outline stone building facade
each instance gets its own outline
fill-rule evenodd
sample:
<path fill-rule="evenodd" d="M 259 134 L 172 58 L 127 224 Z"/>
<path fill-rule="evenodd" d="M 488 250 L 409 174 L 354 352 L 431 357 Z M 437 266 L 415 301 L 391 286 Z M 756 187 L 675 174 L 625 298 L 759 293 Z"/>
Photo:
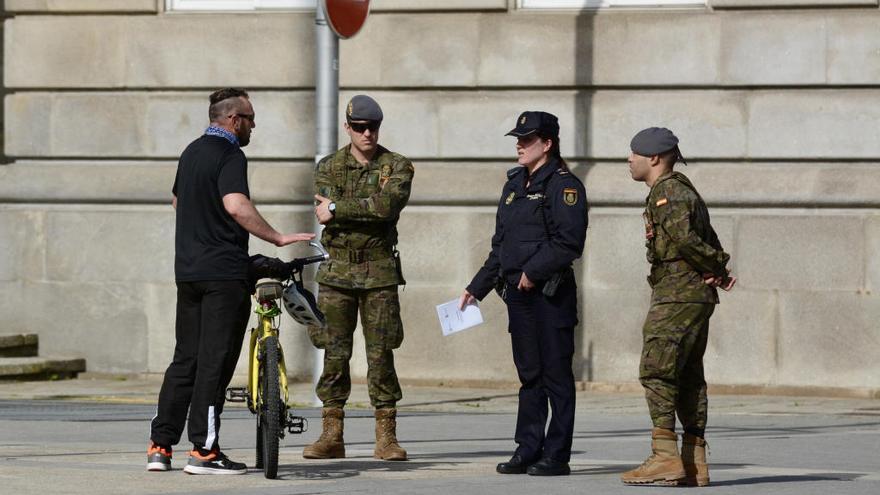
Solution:
<path fill-rule="evenodd" d="M 723 245 L 731 252 L 739 283 L 716 310 L 706 360 L 709 381 L 719 384 L 880 389 L 880 228 L 880 7 L 877 0 L 576 0 L 373 0 L 373 11 L 362 33 L 340 46 L 340 102 L 361 91 L 373 95 L 386 110 L 381 142 L 415 160 L 416 174 L 412 199 L 401 220 L 401 249 L 408 284 L 402 294 L 406 340 L 396 359 L 403 380 L 454 383 L 515 380 L 502 304 L 492 295 L 483 304 L 486 325 L 444 339 L 433 306 L 458 296 L 487 253 L 497 199 L 507 168 L 514 166 L 513 140 L 503 136 L 521 110 L 542 109 L 560 116 L 562 151 L 586 185 L 592 207 L 586 252 L 579 266 L 582 322 L 577 331 L 576 378 L 588 382 L 635 382 L 642 324 L 649 297 L 640 213 L 648 189 L 631 181 L 625 161 L 630 136 L 644 126 L 661 125 L 675 129 L 690 164 L 684 171 L 704 194 Z M 289 1 L 287 9 L 261 11 L 261 7 L 283 6 L 285 0 L 230 0 L 245 13 L 190 10 L 213 0 L 6 0 L 3 27 L 3 163 L 0 167 L 0 314 L 4 332 L 39 332 L 44 352 L 82 354 L 94 372 L 162 372 L 172 354 L 174 317 L 172 184 L 177 155 L 207 124 L 207 93 L 230 84 L 248 88 L 258 117 L 252 143 L 247 149 L 254 198 L 276 227 L 299 231 L 313 228 L 310 202 L 314 147 L 314 1 Z M 286 318 L 282 332 L 292 375 L 308 377 L 313 357 L 304 331 Z M 305 252 L 301 247 L 278 250 L 254 239 L 251 251 L 288 257 Z M 362 356 L 354 369 L 366 374 Z"/>

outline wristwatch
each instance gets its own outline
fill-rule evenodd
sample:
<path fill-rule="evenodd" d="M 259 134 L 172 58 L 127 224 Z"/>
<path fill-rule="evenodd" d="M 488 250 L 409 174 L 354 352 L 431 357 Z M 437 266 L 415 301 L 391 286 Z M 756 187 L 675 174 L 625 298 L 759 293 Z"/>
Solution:
<path fill-rule="evenodd" d="M 328 210 L 334 217 L 335 215 L 336 207 L 336 203 L 334 202 L 330 202 L 328 206 Z"/>

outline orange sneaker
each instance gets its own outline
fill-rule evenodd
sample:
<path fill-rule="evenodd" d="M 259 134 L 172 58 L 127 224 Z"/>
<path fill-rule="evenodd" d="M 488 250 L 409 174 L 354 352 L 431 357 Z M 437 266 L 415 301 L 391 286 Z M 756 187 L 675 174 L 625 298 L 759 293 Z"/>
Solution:
<path fill-rule="evenodd" d="M 151 441 L 148 447 L 147 454 L 148 459 L 147 466 L 147 471 L 167 471 L 171 470 L 172 449 L 170 447 L 166 448 L 158 445 L 154 442 Z"/>

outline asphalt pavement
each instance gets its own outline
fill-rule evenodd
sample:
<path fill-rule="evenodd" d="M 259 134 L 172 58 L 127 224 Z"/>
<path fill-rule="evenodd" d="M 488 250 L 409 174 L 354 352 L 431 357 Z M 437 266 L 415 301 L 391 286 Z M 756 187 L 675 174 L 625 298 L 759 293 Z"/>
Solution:
<path fill-rule="evenodd" d="M 158 384 L 156 376 L 139 379 L 100 379 L 34 383 L 0 383 L 0 494 L 286 494 L 341 493 L 402 494 L 631 494 L 666 493 L 677 490 L 705 490 L 711 493 L 774 494 L 880 494 L 880 400 L 720 395 L 710 396 L 709 457 L 712 485 L 706 488 L 626 487 L 619 482 L 619 473 L 640 464 L 649 452 L 649 420 L 641 393 L 579 392 L 571 476 L 550 478 L 495 474 L 495 464 L 508 458 L 515 446 L 511 438 L 515 420 L 516 390 L 433 387 L 405 387 L 400 410 L 398 437 L 411 456 L 408 462 L 388 462 L 372 459 L 374 423 L 363 385 L 356 385 L 345 424 L 346 460 L 303 460 L 302 447 L 316 439 L 320 432 L 320 410 L 311 407 L 309 385 L 295 385 L 294 398 L 304 398 L 297 411 L 310 420 L 310 430 L 301 435 L 288 435 L 282 442 L 278 480 L 267 480 L 256 469 L 243 476 L 191 476 L 181 472 L 186 460 L 186 441 L 175 452 L 171 473 L 145 472 L 145 450 Z M 224 413 L 221 442 L 230 458 L 252 465 L 254 456 L 254 418 L 245 408 L 231 407 Z"/>

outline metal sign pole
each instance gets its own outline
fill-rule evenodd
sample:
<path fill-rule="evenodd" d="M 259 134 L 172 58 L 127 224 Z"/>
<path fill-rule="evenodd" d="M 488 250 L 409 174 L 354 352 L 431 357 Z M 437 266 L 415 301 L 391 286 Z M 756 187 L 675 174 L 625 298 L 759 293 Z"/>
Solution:
<path fill-rule="evenodd" d="M 319 5 L 316 10 L 316 155 L 315 159 L 316 163 L 325 156 L 335 151 L 337 146 L 337 134 L 339 48 L 338 38 L 329 26 L 323 8 Z"/>
<path fill-rule="evenodd" d="M 338 38 L 328 24 L 324 9 L 319 1 L 316 9 L 315 28 L 316 52 L 316 133 L 315 166 L 323 158 L 336 150 L 338 140 L 337 125 L 338 105 L 338 93 L 339 45 Z M 315 349 L 313 355 L 312 378 L 314 391 L 323 369 L 323 359 L 324 351 L 320 349 Z M 316 234 L 320 237 L 322 227 L 316 220 L 314 227 Z M 323 405 L 320 399 L 315 394 L 312 401 L 315 406 Z"/>

